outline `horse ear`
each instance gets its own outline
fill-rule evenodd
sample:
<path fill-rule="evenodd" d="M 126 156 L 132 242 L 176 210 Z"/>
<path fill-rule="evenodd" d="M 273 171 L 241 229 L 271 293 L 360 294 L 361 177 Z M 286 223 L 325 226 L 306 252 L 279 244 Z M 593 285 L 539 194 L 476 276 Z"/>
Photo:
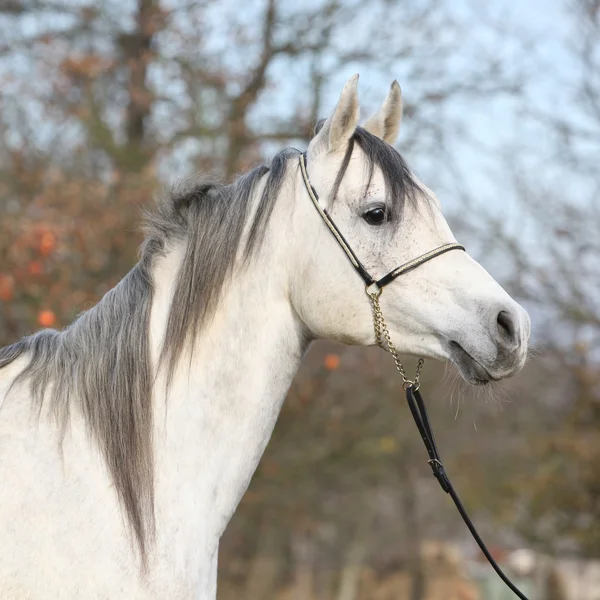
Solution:
<path fill-rule="evenodd" d="M 311 145 L 315 146 L 323 144 L 328 152 L 332 152 L 346 147 L 358 124 L 359 119 L 358 80 L 360 75 L 356 74 L 345 84 L 337 104 L 333 113 L 318 130 L 317 134 L 311 143 Z"/>
<path fill-rule="evenodd" d="M 402 116 L 403 105 L 401 87 L 395 79 L 392 84 L 389 92 L 379 111 L 369 118 L 363 128 L 390 144 L 394 144 L 397 138 L 399 132 Z"/>

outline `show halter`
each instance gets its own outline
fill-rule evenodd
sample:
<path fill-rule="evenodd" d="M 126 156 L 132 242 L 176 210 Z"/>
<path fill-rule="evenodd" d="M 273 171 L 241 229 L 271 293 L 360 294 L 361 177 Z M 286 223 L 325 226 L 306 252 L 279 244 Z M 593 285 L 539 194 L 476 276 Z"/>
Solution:
<path fill-rule="evenodd" d="M 403 380 L 402 388 L 405 392 L 408 406 L 418 429 L 429 457 L 428 463 L 435 477 L 444 491 L 449 494 L 467 527 L 486 558 L 501 579 L 519 599 L 528 600 L 526 596 L 511 582 L 493 558 L 465 510 L 444 469 L 435 441 L 424 402 L 419 391 L 419 378 L 424 362 L 424 358 L 419 358 L 414 379 L 409 379 L 395 349 L 380 306 L 379 299 L 384 287 L 399 276 L 412 270 L 438 256 L 452 250 L 466 250 L 461 244 L 455 243 L 444 244 L 395 268 L 378 280 L 374 279 L 360 261 L 326 210 L 319 202 L 319 197 L 308 176 L 305 153 L 301 153 L 299 159 L 301 172 L 308 194 L 321 217 L 359 275 L 364 280 L 366 293 L 372 304 L 376 344 L 392 355 L 397 369 Z"/>

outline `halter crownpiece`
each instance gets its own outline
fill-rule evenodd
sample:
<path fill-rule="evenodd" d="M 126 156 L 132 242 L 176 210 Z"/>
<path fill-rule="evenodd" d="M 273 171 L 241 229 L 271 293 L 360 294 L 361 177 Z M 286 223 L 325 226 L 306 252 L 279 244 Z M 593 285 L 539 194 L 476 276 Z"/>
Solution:
<path fill-rule="evenodd" d="M 466 250 L 461 244 L 455 243 L 444 244 L 397 267 L 378 280 L 374 279 L 360 261 L 326 210 L 319 202 L 319 196 L 309 180 L 306 165 L 306 155 L 302 152 L 299 159 L 302 176 L 310 199 L 330 231 L 365 284 L 366 293 L 372 304 L 376 345 L 392 355 L 397 369 L 403 380 L 403 385 L 408 405 L 429 457 L 428 462 L 443 491 L 449 494 L 473 537 L 492 567 L 503 581 L 516 596 L 522 600 L 528 600 L 526 596 L 511 582 L 493 558 L 465 510 L 445 470 L 438 452 L 424 402 L 419 391 L 419 376 L 424 363 L 423 358 L 419 359 L 414 380 L 409 379 L 395 349 L 380 306 L 379 299 L 384 287 L 399 276 L 412 270 L 438 256 L 452 250 Z"/>

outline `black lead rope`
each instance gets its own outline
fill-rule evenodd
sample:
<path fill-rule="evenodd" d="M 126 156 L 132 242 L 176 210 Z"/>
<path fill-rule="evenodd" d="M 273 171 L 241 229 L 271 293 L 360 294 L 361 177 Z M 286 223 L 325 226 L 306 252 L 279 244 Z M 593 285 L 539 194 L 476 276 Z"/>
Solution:
<path fill-rule="evenodd" d="M 405 389 L 408 405 L 429 456 L 428 462 L 435 477 L 444 491 L 450 495 L 462 518 L 476 542 L 490 564 L 502 580 L 519 599 L 529 600 L 508 578 L 493 558 L 468 515 L 453 486 L 445 471 L 437 449 L 424 402 L 419 391 L 411 385 Z"/>

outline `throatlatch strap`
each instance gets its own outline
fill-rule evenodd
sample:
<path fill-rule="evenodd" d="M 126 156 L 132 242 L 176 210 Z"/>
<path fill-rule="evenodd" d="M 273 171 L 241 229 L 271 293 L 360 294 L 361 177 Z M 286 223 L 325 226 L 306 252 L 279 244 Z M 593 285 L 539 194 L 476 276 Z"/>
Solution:
<path fill-rule="evenodd" d="M 411 386 L 406 387 L 406 396 L 408 405 L 429 456 L 428 463 L 431 467 L 434 475 L 445 492 L 449 494 L 467 527 L 481 550 L 490 564 L 502 580 L 516 596 L 522 600 L 529 600 L 526 596 L 513 584 L 493 558 L 472 522 L 452 485 L 451 481 L 445 471 L 438 452 L 426 409 L 420 392 Z"/>

